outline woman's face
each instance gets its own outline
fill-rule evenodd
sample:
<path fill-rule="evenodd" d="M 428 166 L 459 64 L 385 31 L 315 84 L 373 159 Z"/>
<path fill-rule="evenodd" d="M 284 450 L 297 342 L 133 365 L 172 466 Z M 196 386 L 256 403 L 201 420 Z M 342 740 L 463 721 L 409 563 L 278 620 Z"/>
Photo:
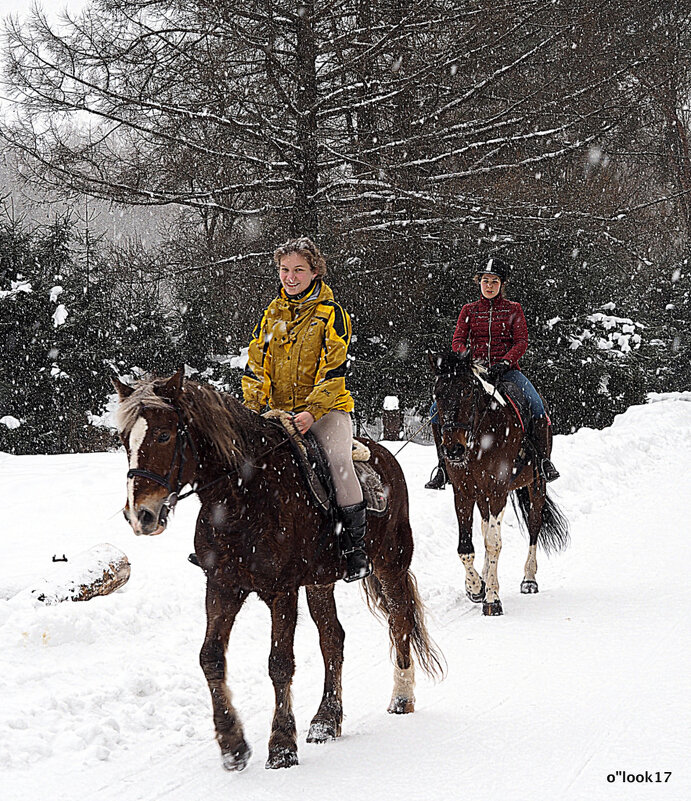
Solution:
<path fill-rule="evenodd" d="M 316 275 L 306 258 L 298 253 L 290 253 L 280 258 L 279 266 L 279 278 L 282 285 L 288 295 L 292 296 L 297 295 L 306 290 Z"/>
<path fill-rule="evenodd" d="M 484 297 L 491 300 L 499 294 L 501 289 L 501 279 L 496 275 L 489 273 L 484 273 L 480 279 L 480 286 L 482 294 Z"/>

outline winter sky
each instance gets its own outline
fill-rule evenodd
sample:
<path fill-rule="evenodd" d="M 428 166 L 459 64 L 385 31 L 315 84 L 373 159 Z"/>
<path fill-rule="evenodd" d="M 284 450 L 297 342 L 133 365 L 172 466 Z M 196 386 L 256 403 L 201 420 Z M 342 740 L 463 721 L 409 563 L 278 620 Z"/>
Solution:
<path fill-rule="evenodd" d="M 72 13 L 78 10 L 86 4 L 87 0 L 43 0 L 43 2 L 36 2 L 36 0 L 3 0 L 2 5 L 2 16 L 3 18 L 11 14 L 26 14 L 33 6 L 37 5 L 45 11 L 49 16 L 59 14 L 65 9 Z"/>

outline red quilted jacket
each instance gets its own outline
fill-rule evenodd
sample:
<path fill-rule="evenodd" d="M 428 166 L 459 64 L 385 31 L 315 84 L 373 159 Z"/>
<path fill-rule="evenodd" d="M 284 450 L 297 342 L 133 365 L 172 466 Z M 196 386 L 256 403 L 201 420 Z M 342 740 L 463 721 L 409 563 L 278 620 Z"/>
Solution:
<path fill-rule="evenodd" d="M 528 347 L 528 332 L 524 313 L 520 304 L 498 296 L 491 301 L 483 297 L 478 301 L 464 305 L 459 315 L 453 338 L 452 346 L 454 351 L 461 353 L 469 349 L 473 358 L 490 366 L 501 359 L 508 360 L 513 368 L 520 369 L 518 362 Z"/>

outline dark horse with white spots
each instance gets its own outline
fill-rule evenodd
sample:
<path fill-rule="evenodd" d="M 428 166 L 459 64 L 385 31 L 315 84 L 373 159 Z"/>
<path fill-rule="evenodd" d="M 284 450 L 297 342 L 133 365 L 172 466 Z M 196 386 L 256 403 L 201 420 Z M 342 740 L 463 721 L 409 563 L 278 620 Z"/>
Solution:
<path fill-rule="evenodd" d="M 210 689 L 215 727 L 225 769 L 242 770 L 252 754 L 226 684 L 225 654 L 232 625 L 247 596 L 254 591 L 271 609 L 272 626 L 269 672 L 275 691 L 275 709 L 269 743 L 268 769 L 297 765 L 297 735 L 290 690 L 295 663 L 293 646 L 300 586 L 305 586 L 309 611 L 318 629 L 325 668 L 324 693 L 306 740 L 319 743 L 340 736 L 342 720 L 341 682 L 344 636 L 334 603 L 334 583 L 345 574 L 334 532 L 323 513 L 311 504 L 284 429 L 243 407 L 237 400 L 206 385 L 184 380 L 181 371 L 169 378 L 145 380 L 131 387 L 114 380 L 119 395 L 118 426 L 129 457 L 127 518 L 136 535 L 158 535 L 165 529 L 168 514 L 184 484 L 191 485 L 201 501 L 194 541 L 196 557 L 206 576 L 207 631 L 199 659 Z M 442 674 L 441 657 L 429 639 L 424 622 L 424 611 L 409 567 L 413 551 L 406 484 L 400 466 L 389 452 L 372 442 L 366 442 L 388 495 L 388 512 L 368 520 L 367 547 L 375 573 L 364 581 L 368 606 L 387 617 L 395 664 L 393 694 L 387 711 L 406 714 L 414 710 L 414 664 L 411 658 L 411 644 L 422 668 L 429 674 Z"/>
<path fill-rule="evenodd" d="M 430 363 L 436 376 L 434 391 L 441 428 L 443 449 L 449 478 L 452 485 L 459 530 L 458 552 L 466 572 L 465 589 L 470 601 L 483 604 L 484 615 L 501 615 L 503 611 L 498 592 L 497 564 L 502 545 L 501 525 L 509 493 L 516 491 L 519 519 L 528 528 L 529 547 L 521 593 L 538 593 L 536 551 L 538 543 L 546 551 L 563 549 L 568 543 L 568 523 L 559 509 L 547 493 L 546 483 L 537 470 L 534 453 L 526 447 L 524 465 L 517 462 L 524 440 L 523 428 L 513 409 L 485 379 L 486 370 L 472 362 L 467 352 L 461 355 L 452 352 L 447 354 L 429 354 Z M 485 559 L 482 577 L 475 571 L 472 538 L 473 509 L 476 503 L 479 508 L 485 547 Z"/>

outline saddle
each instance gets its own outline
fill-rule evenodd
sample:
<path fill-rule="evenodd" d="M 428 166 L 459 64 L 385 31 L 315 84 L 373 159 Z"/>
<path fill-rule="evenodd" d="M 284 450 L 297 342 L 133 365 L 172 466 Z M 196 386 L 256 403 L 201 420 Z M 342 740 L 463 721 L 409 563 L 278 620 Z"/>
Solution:
<path fill-rule="evenodd" d="M 289 435 L 289 441 L 302 477 L 316 506 L 329 518 L 333 515 L 335 508 L 335 492 L 327 460 L 316 437 L 309 431 L 302 435 L 297 429 L 290 413 L 279 410 L 271 410 L 263 416 L 282 426 Z M 369 448 L 357 440 L 353 440 L 353 462 L 356 474 L 361 486 L 368 513 L 381 516 L 387 512 L 388 500 L 380 477 L 369 462 L 371 454 Z"/>
<path fill-rule="evenodd" d="M 519 386 L 513 382 L 502 379 L 499 383 L 498 389 L 512 407 L 525 434 L 529 434 L 532 422 L 532 414 L 530 405 L 525 395 Z"/>
<path fill-rule="evenodd" d="M 518 476 L 530 461 L 539 453 L 534 438 L 533 425 L 534 421 L 529 403 L 523 391 L 518 385 L 511 381 L 502 379 L 499 383 L 498 389 L 502 395 L 512 407 L 523 430 L 523 438 L 520 449 L 517 455 L 513 469 L 514 476 Z M 537 461 L 533 460 L 533 469 L 537 471 Z M 547 412 L 547 407 L 543 400 Z"/>

